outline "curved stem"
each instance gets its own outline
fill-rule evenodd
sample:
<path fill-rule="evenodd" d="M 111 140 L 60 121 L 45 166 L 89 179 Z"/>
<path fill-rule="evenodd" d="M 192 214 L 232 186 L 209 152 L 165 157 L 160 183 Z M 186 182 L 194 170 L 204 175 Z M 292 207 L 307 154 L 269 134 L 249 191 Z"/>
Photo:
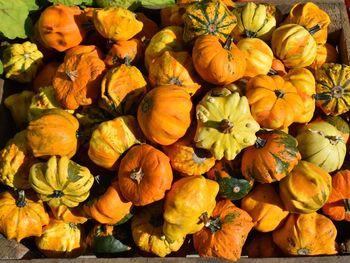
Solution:
<path fill-rule="evenodd" d="M 270 70 L 269 68 L 268 75 L 276 75 L 279 73 L 277 71 L 272 68 Z"/>
<path fill-rule="evenodd" d="M 233 131 L 234 125 L 232 122 L 227 119 L 224 119 L 220 122 L 219 127 L 219 131 L 225 134 L 230 133 Z"/>
<path fill-rule="evenodd" d="M 223 47 L 223 48 L 227 50 L 231 50 L 231 47 L 233 42 L 233 38 L 232 36 L 228 36 L 228 37 Z"/>
<path fill-rule="evenodd" d="M 309 29 L 308 30 L 311 35 L 313 35 L 322 29 L 321 28 L 318 24 Z"/>
<path fill-rule="evenodd" d="M 16 201 L 16 206 L 20 208 L 22 208 L 26 206 L 27 205 L 27 201 L 25 199 L 25 194 L 24 190 L 20 190 L 16 193 L 18 194 L 18 199 Z"/>
<path fill-rule="evenodd" d="M 246 30 L 245 33 L 246 37 L 249 38 L 255 38 L 257 36 L 257 32 L 253 32 L 253 31 Z"/>
<path fill-rule="evenodd" d="M 255 143 L 255 147 L 258 149 L 262 148 L 266 145 L 267 141 L 268 140 L 258 137 L 257 138 Z"/>
<path fill-rule="evenodd" d="M 348 214 L 350 213 L 350 199 L 348 198 L 347 198 L 343 199 L 343 200 L 345 208 L 345 213 Z"/>
<path fill-rule="evenodd" d="M 137 181 L 137 182 L 139 185 L 141 181 L 144 175 L 144 174 L 141 167 L 138 169 L 136 169 L 131 172 L 130 177 L 133 180 Z"/>

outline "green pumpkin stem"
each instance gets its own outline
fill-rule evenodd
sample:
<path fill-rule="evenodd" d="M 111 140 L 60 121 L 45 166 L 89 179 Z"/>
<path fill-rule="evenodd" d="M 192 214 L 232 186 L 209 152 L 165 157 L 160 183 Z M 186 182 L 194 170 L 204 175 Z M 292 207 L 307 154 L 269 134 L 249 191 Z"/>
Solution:
<path fill-rule="evenodd" d="M 268 72 L 268 75 L 276 75 L 279 73 L 277 71 L 271 68 L 270 68 Z"/>
<path fill-rule="evenodd" d="M 20 191 L 16 191 L 18 196 L 18 199 L 16 201 L 16 206 L 20 208 L 22 208 L 26 206 L 27 205 L 27 201 L 25 199 L 25 194 L 24 190 L 18 190 Z"/>
<path fill-rule="evenodd" d="M 255 148 L 259 149 L 264 147 L 266 145 L 267 141 L 268 140 L 258 137 L 257 138 L 255 144 Z"/>
<path fill-rule="evenodd" d="M 220 122 L 219 127 L 219 131 L 225 134 L 231 133 L 233 131 L 234 125 L 232 122 L 227 119 L 224 119 Z"/>
<path fill-rule="evenodd" d="M 313 35 L 322 29 L 321 28 L 318 24 L 309 29 L 308 30 L 311 35 Z"/>
<path fill-rule="evenodd" d="M 64 194 L 62 191 L 58 190 L 54 190 L 54 193 L 52 195 L 53 198 L 61 198 Z"/>
<path fill-rule="evenodd" d="M 144 175 L 144 174 L 141 167 L 138 169 L 136 169 L 131 172 L 130 177 L 133 180 L 137 181 L 137 182 L 139 185 L 141 181 Z"/>
<path fill-rule="evenodd" d="M 344 203 L 345 211 L 346 214 L 349 214 L 350 212 L 350 199 L 346 198 L 347 199 L 343 199 Z"/>
<path fill-rule="evenodd" d="M 214 219 L 210 219 L 208 216 L 207 212 L 204 212 L 200 217 L 199 219 L 204 223 L 204 226 L 210 229 L 212 233 L 214 233 L 221 229 L 221 224 L 220 217 L 218 217 Z"/>
<path fill-rule="evenodd" d="M 223 48 L 227 50 L 231 50 L 231 47 L 233 42 L 233 38 L 232 36 L 228 36 L 228 37 L 223 47 Z"/>
<path fill-rule="evenodd" d="M 125 64 L 127 66 L 131 66 L 131 61 L 132 61 L 129 56 L 125 56 L 123 60 L 123 64 Z"/>
<path fill-rule="evenodd" d="M 246 37 L 249 38 L 256 38 L 257 34 L 258 33 L 253 31 L 247 30 L 245 32 Z"/>

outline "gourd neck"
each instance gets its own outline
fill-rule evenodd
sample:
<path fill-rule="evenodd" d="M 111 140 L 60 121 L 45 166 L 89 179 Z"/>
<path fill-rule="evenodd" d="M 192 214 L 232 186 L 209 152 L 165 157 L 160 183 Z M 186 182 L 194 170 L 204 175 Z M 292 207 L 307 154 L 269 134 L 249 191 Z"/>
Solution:
<path fill-rule="evenodd" d="M 218 217 L 214 219 L 210 219 L 208 216 L 207 212 L 204 212 L 200 217 L 200 219 L 204 224 L 205 227 L 209 228 L 212 233 L 214 233 L 220 230 L 221 230 L 221 225 L 220 217 Z"/>
<path fill-rule="evenodd" d="M 137 169 L 135 169 L 130 173 L 130 177 L 131 179 L 136 181 L 139 185 L 144 175 L 144 172 L 143 172 L 141 167 Z"/>
<path fill-rule="evenodd" d="M 255 144 L 255 148 L 259 149 L 264 147 L 266 145 L 267 141 L 267 140 L 260 137 L 257 137 Z"/>
<path fill-rule="evenodd" d="M 17 193 L 18 197 L 16 201 L 16 206 L 20 208 L 22 208 L 26 206 L 27 204 L 27 202 L 25 198 L 25 194 L 24 190 L 21 190 L 17 191 Z"/>
<path fill-rule="evenodd" d="M 344 198 L 346 199 L 343 199 L 345 209 L 345 213 L 348 214 L 350 214 L 350 199 L 348 198 Z"/>
<path fill-rule="evenodd" d="M 232 133 L 234 126 L 234 125 L 231 121 L 227 119 L 224 119 L 220 122 L 219 127 L 219 131 L 225 134 Z"/>
<path fill-rule="evenodd" d="M 309 29 L 308 28 L 308 32 L 312 35 L 313 35 L 322 29 L 321 28 L 318 24 L 314 26 Z"/>

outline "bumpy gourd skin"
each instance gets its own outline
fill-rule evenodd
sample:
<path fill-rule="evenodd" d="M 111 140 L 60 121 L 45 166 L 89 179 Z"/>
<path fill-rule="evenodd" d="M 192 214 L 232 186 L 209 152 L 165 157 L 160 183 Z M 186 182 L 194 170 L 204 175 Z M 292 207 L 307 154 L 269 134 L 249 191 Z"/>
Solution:
<path fill-rule="evenodd" d="M 185 235 L 195 233 L 203 228 L 204 224 L 200 219 L 201 215 L 206 212 L 209 217 L 211 215 L 216 204 L 216 196 L 219 190 L 219 186 L 214 180 L 207 179 L 202 176 L 191 176 L 182 178 L 174 183 L 172 187 L 165 197 L 164 212 L 163 216 L 165 221 L 163 227 L 163 232 L 168 240 L 177 240 Z"/>

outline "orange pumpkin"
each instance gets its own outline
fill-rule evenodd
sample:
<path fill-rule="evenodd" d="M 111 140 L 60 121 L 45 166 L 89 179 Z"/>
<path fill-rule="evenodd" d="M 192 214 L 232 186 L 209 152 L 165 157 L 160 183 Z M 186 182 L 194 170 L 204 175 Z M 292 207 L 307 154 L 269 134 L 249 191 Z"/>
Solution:
<path fill-rule="evenodd" d="M 141 40 L 142 41 L 148 41 L 159 31 L 159 27 L 158 24 L 141 12 L 136 12 L 136 19 L 142 22 L 143 24 L 142 30 L 134 36 L 137 38 Z"/>
<path fill-rule="evenodd" d="M 165 86 L 160 86 L 153 89 L 148 92 L 139 105 L 137 115 L 137 119 L 142 131 L 148 140 L 163 145 L 170 145 L 185 135 L 186 131 L 190 125 L 191 121 L 191 112 L 193 106 L 189 94 L 182 88 L 175 85 L 163 85 Z"/>
<path fill-rule="evenodd" d="M 257 233 L 251 240 L 247 246 L 247 253 L 249 258 L 262 258 L 275 257 L 279 257 L 283 256 L 283 253 L 273 241 L 272 235 L 271 231 L 267 233 Z"/>
<path fill-rule="evenodd" d="M 117 66 L 123 63 L 127 64 L 131 64 L 130 63 L 134 65 L 138 63 L 142 59 L 144 51 L 144 45 L 140 40 L 136 38 L 133 38 L 129 40 L 120 40 L 115 42 L 109 50 L 107 55 L 105 59 L 104 60 L 105 64 L 109 67 Z"/>
<path fill-rule="evenodd" d="M 271 68 L 269 72 L 270 74 L 274 75 L 279 74 L 277 75 L 284 76 L 286 74 L 287 74 L 285 67 L 282 61 L 276 58 L 273 58 Z"/>
<path fill-rule="evenodd" d="M 163 199 L 166 191 L 170 189 L 173 179 L 173 175 L 169 158 L 162 152 L 152 146 L 145 144 L 135 146 L 128 151 L 121 161 L 118 173 L 118 180 L 123 197 L 137 206 L 143 206 L 154 202 Z"/>
<path fill-rule="evenodd" d="M 229 37 L 223 46 L 219 38 L 213 35 L 202 35 L 196 39 L 192 51 L 193 64 L 198 74 L 206 81 L 215 85 L 224 85 L 235 81 L 243 77 L 246 69 L 246 62 L 244 53 L 233 43 L 232 37 Z"/>
<path fill-rule="evenodd" d="M 64 205 L 59 205 L 61 206 L 53 207 L 55 206 L 50 206 L 51 211 L 54 217 L 58 220 L 62 220 L 66 222 L 76 223 L 77 224 L 82 223 L 80 224 L 85 223 L 88 219 L 87 215 L 84 212 L 81 206 L 73 207 L 68 207 Z"/>
<path fill-rule="evenodd" d="M 65 61 L 70 57 L 74 55 L 78 55 L 87 54 L 103 59 L 103 54 L 99 47 L 98 47 L 94 45 L 79 45 L 66 50 L 64 59 Z"/>

